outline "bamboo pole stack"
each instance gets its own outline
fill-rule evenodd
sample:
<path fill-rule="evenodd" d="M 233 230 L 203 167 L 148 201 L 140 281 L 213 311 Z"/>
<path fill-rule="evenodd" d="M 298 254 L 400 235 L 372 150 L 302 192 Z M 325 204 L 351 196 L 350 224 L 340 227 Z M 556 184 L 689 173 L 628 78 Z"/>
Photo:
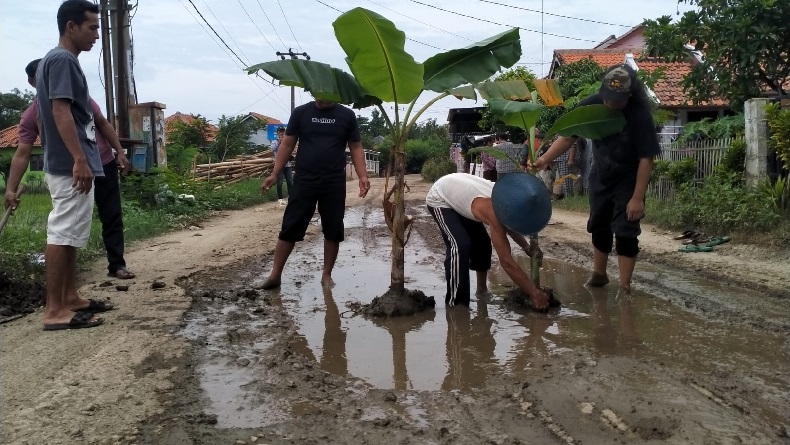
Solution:
<path fill-rule="evenodd" d="M 274 155 L 271 150 L 267 150 L 253 155 L 245 155 L 229 159 L 222 162 L 202 164 L 194 164 L 192 173 L 193 179 L 197 181 L 217 180 L 221 180 L 227 183 L 234 183 L 247 178 L 260 178 L 270 173 L 273 168 L 274 162 Z"/>

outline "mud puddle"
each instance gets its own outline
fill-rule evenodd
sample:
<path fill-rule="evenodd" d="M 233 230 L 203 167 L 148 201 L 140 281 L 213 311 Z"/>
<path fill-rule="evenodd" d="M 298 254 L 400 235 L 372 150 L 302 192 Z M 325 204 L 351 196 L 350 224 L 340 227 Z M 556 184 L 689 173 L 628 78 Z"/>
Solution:
<path fill-rule="evenodd" d="M 420 232 L 413 233 L 406 252 L 407 287 L 421 290 L 437 299 L 437 309 L 414 317 L 371 321 L 354 315 L 345 307 L 350 301 L 367 303 L 388 288 L 390 239 L 380 212 L 354 209 L 347 212 L 347 241 L 342 243 L 331 289 L 323 289 L 319 283 L 323 251 L 322 241 L 302 242 L 290 257 L 281 289 L 275 292 L 251 291 L 267 274 L 269 264 L 238 266 L 212 285 L 233 298 L 217 298 L 192 315 L 183 334 L 200 345 L 198 370 L 206 411 L 216 417 L 218 428 L 268 427 L 303 416 L 325 413 L 330 403 L 298 392 L 296 397 L 274 397 L 278 377 L 288 389 L 304 386 L 300 379 L 319 379 L 322 384 L 345 386 L 346 397 L 363 399 L 370 391 L 393 390 L 399 394 L 396 412 L 413 428 L 426 428 L 436 421 L 426 402 L 412 392 L 467 393 L 487 388 L 493 378 L 514 382 L 535 380 L 536 375 L 574 379 L 557 393 L 575 388 L 603 399 L 614 397 L 611 392 L 623 391 L 621 405 L 651 398 L 668 413 L 689 406 L 695 424 L 715 423 L 722 415 L 709 407 L 735 412 L 723 417 L 745 415 L 763 425 L 781 425 L 787 422 L 790 364 L 785 336 L 732 325 L 689 312 L 655 295 L 672 291 L 673 287 L 636 290 L 630 298 L 616 298 L 616 285 L 599 290 L 582 287 L 590 271 L 548 258 L 542 274 L 543 284 L 554 288 L 564 307 L 550 314 L 511 312 L 498 303 L 512 285 L 496 264 L 490 275 L 492 300 L 473 302 L 471 310 L 444 307 L 443 251 L 431 250 Z M 270 370 L 284 366 L 273 358 L 271 336 L 288 338 L 287 350 L 303 358 L 275 376 Z M 741 290 L 692 281 L 693 292 L 718 292 L 724 299 L 734 298 Z M 729 420 L 731 426 L 702 428 L 714 437 L 737 439 L 741 422 Z M 354 414 L 360 420 L 375 423 L 387 416 L 370 406 Z M 671 425 L 670 430 L 680 430 L 678 417 L 661 416 L 659 420 L 639 419 L 645 425 Z M 593 367 L 605 359 L 613 368 L 593 377 L 583 376 L 583 367 Z M 553 403 L 543 402 L 559 411 L 569 409 L 568 401 Z M 595 403 L 584 402 L 580 416 Z M 518 258 L 526 268 L 527 257 Z"/>

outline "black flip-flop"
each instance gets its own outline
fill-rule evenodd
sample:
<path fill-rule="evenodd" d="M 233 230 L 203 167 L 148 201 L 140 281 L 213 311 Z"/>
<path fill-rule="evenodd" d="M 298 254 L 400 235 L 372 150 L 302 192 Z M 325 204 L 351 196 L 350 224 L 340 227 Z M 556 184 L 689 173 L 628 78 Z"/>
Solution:
<path fill-rule="evenodd" d="M 76 313 L 68 323 L 61 323 L 45 324 L 43 330 L 48 331 L 90 328 L 103 324 L 104 320 L 103 318 L 97 318 L 91 321 L 94 315 L 92 312 L 76 312 Z"/>
<path fill-rule="evenodd" d="M 89 299 L 89 306 L 86 308 L 80 309 L 81 312 L 86 312 L 97 313 L 106 312 L 114 309 L 116 307 L 111 303 L 110 303 L 105 300 Z"/>
<path fill-rule="evenodd" d="M 697 232 L 693 230 L 686 230 L 679 235 L 673 238 L 675 240 L 680 240 L 693 237 Z"/>

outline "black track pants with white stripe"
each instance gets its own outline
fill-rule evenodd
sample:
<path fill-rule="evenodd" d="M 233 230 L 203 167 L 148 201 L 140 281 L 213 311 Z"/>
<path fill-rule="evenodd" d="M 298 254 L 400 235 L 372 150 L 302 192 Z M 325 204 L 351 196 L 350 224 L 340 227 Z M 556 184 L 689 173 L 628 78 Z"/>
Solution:
<path fill-rule="evenodd" d="M 483 224 L 465 217 L 450 208 L 427 207 L 439 227 L 446 246 L 445 271 L 445 276 L 447 284 L 447 292 L 445 298 L 446 305 L 450 306 L 461 305 L 470 306 L 470 281 L 469 270 L 482 271 L 491 269 L 492 246 L 491 240 Z"/>

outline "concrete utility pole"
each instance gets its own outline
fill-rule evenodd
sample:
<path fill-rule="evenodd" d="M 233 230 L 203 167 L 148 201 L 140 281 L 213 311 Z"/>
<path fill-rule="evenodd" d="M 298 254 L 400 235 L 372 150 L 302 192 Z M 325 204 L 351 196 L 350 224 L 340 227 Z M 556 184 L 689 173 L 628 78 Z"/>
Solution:
<path fill-rule="evenodd" d="M 305 52 L 301 53 L 294 53 L 291 47 L 288 52 L 276 52 L 276 55 L 280 57 L 284 61 L 288 55 L 291 59 L 298 59 L 300 56 L 305 58 L 307 60 L 311 60 L 309 55 Z M 292 113 L 295 107 L 295 90 L 293 86 L 291 88 L 291 111 Z"/>
<path fill-rule="evenodd" d="M 101 0 L 100 6 L 101 28 L 101 38 L 103 63 L 103 67 L 105 83 L 105 94 L 107 117 L 108 121 L 114 126 L 116 125 L 115 104 L 113 83 L 114 83 L 110 34 L 110 30 L 111 26 L 109 18 L 109 0 Z"/>
<path fill-rule="evenodd" d="M 115 69 L 115 88 L 116 110 L 118 121 L 118 134 L 121 139 L 130 137 L 129 105 L 135 103 L 131 82 L 130 69 L 130 60 L 131 48 L 130 42 L 129 7 L 128 0 L 109 0 L 111 4 L 109 8 L 111 14 L 113 50 L 113 65 Z"/>

